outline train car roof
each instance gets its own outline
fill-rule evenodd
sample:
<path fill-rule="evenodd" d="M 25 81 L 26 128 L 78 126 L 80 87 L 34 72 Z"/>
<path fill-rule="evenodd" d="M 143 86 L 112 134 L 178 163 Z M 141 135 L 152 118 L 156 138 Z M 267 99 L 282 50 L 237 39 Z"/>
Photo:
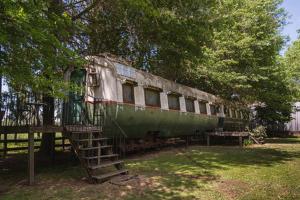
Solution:
<path fill-rule="evenodd" d="M 128 80 L 144 86 L 144 88 L 157 88 L 167 92 L 175 92 L 181 94 L 186 97 L 195 98 L 201 101 L 202 100 L 219 104 L 221 103 L 229 105 L 229 102 L 224 100 L 217 96 L 200 90 L 198 89 L 183 85 L 145 71 L 137 69 L 131 66 L 131 63 L 125 60 L 115 56 L 108 54 L 101 54 L 97 56 L 88 56 L 87 59 L 91 61 L 90 67 L 91 66 L 99 65 L 103 67 L 111 67 L 116 73 L 118 77 L 124 80 Z"/>

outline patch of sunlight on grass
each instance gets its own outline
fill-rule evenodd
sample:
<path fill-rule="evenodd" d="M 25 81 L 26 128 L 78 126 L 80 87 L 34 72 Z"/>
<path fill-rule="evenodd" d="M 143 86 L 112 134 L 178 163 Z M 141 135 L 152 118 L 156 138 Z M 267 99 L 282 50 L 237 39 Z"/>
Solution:
<path fill-rule="evenodd" d="M 282 199 L 300 199 L 300 138 L 270 139 L 268 144 L 259 146 L 255 145 L 246 148 L 214 146 L 215 147 L 194 146 L 187 148 L 176 148 L 169 150 L 165 150 L 147 155 L 147 154 L 134 159 L 126 159 L 126 166 L 132 175 L 137 174 L 144 177 L 145 181 L 136 185 L 114 186 L 109 184 L 91 185 L 79 180 L 85 176 L 85 172 L 80 166 L 62 165 L 40 169 L 37 178 L 42 184 L 31 187 L 23 186 L 13 186 L 10 191 L 3 195 L 3 199 L 30 199 L 34 200 L 41 199 L 104 199 L 151 200 L 162 199 L 169 200 L 173 199 L 184 200 L 196 199 L 215 200 L 222 200 L 233 199 L 244 200 L 261 199 L 265 200 Z M 137 188 L 143 184 L 143 189 Z"/>
<path fill-rule="evenodd" d="M 300 138 L 295 138 L 291 139 L 280 139 L 280 143 L 276 140 L 272 140 L 273 143 L 261 146 L 256 146 L 242 149 L 234 147 L 193 147 L 185 151 L 179 153 L 169 152 L 164 152 L 158 157 L 139 161 L 128 165 L 132 169 L 137 173 L 142 172 L 150 175 L 159 174 L 165 177 L 159 181 L 161 185 L 160 189 L 155 188 L 149 191 L 150 195 L 149 199 L 161 198 L 162 199 L 203 199 L 223 199 L 221 198 L 229 199 L 233 198 L 238 199 L 276 199 L 281 198 L 292 199 L 296 199 L 300 197 L 300 188 L 299 184 L 300 176 Z M 164 190 L 165 186 L 172 190 Z M 224 184 L 219 183 L 224 180 Z M 226 189 L 219 188 L 221 187 L 228 188 Z"/>

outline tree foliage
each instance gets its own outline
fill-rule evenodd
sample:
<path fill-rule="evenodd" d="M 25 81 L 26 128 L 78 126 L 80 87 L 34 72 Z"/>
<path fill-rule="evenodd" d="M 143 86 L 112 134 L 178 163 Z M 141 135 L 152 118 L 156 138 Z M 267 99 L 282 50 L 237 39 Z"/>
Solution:
<path fill-rule="evenodd" d="M 67 85 L 63 82 L 63 73 L 66 68 L 72 66 L 80 66 L 83 60 L 76 54 L 76 49 L 70 46 L 73 37 L 79 27 L 72 21 L 70 17 L 63 9 L 63 5 L 56 1 L 45 0 L 41 1 L 27 0 L 29 1 L 9 0 L 2 0 L 0 4 L 0 74 L 2 73 L 13 87 L 17 90 L 21 90 L 27 88 L 31 88 L 32 90 L 51 94 L 52 95 L 60 95 Z"/>
<path fill-rule="evenodd" d="M 15 1 L 3 0 L 0 4 L 0 31 L 1 71 L 16 88 L 22 85 L 47 92 L 56 95 L 54 91 L 62 91 L 66 86 L 62 78 L 64 69 L 70 66 L 81 66 L 84 55 L 96 55 L 100 53 L 111 53 L 131 61 L 135 67 L 144 69 L 161 76 L 220 96 L 231 101 L 232 94 L 238 94 L 240 102 L 249 103 L 261 102 L 264 106 L 258 108 L 261 118 L 267 121 L 288 121 L 296 86 L 290 81 L 299 77 L 298 57 L 299 49 L 297 41 L 288 51 L 285 58 L 280 58 L 279 53 L 284 43 L 284 37 L 280 35 L 280 30 L 285 23 L 285 11 L 279 7 L 282 0 L 171 0 L 121 0 L 115 1 L 93 0 L 67 0 Z"/>
<path fill-rule="evenodd" d="M 215 0 L 208 1 L 196 0 L 187 0 L 183 1 L 179 0 L 144 0 L 140 1 L 132 0 L 120 0 L 118 1 L 108 1 L 103 3 L 87 16 L 89 22 L 89 39 L 90 37 L 89 49 L 92 54 L 107 52 L 121 56 L 132 61 L 135 67 L 147 69 L 152 72 L 173 80 L 178 80 L 184 71 L 186 71 L 187 64 L 203 58 L 204 54 L 203 47 L 207 45 L 211 42 L 214 24 L 212 9 L 216 4 Z"/>
<path fill-rule="evenodd" d="M 293 42 L 289 48 L 287 50 L 284 56 L 281 61 L 289 76 L 292 79 L 291 86 L 295 91 L 296 95 L 296 97 L 299 101 L 300 95 L 300 35 L 297 40 Z"/>
<path fill-rule="evenodd" d="M 141 1 L 121 0 L 119 1 L 103 3 L 87 16 L 89 23 L 90 36 L 91 40 L 89 48 L 92 54 L 108 52 L 130 59 L 136 67 L 145 68 L 154 73 L 169 79 L 219 95 L 231 101 L 232 94 L 238 94 L 242 102 L 247 103 L 262 102 L 264 106 L 258 108 L 261 118 L 267 121 L 285 121 L 289 120 L 293 95 L 289 83 L 288 71 L 279 62 L 279 53 L 284 43 L 284 37 L 280 35 L 280 30 L 285 23 L 285 11 L 279 7 L 281 0 L 259 0 L 255 1 L 245 0 L 199 1 L 195 0 L 185 1 L 157 1 L 145 0 Z"/>
<path fill-rule="evenodd" d="M 261 86 L 260 82 L 268 78 L 269 70 L 272 69 L 276 62 L 276 58 L 283 43 L 282 37 L 278 34 L 278 30 L 284 21 L 284 14 L 282 10 L 278 8 L 279 1 L 275 0 L 259 0 L 255 1 L 243 0 L 228 0 L 221 3 L 217 9 L 215 15 L 220 17 L 221 25 L 215 29 L 214 34 L 213 45 L 207 48 L 208 59 L 208 63 L 205 67 L 206 71 L 210 74 L 210 79 L 218 83 L 213 89 L 214 92 L 218 92 L 221 86 L 225 89 L 221 93 L 228 97 L 233 92 L 239 93 L 243 98 L 256 97 L 257 91 L 255 90 Z"/>

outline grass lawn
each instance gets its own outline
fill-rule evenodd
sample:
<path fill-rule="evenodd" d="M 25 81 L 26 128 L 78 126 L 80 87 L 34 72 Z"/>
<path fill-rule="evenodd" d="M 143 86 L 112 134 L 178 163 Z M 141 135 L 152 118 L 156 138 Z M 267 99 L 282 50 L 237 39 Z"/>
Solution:
<path fill-rule="evenodd" d="M 29 146 L 28 145 L 28 142 L 26 141 L 28 138 L 28 134 L 26 133 L 18 133 L 15 137 L 15 134 L 8 134 L 7 139 L 10 140 L 26 140 L 23 142 L 8 142 L 7 147 L 8 148 L 25 147 Z M 55 140 L 56 145 L 60 145 L 62 144 L 62 140 L 58 138 L 60 138 L 62 137 L 62 133 L 59 132 L 55 133 L 56 141 Z M 36 133 L 35 134 L 35 146 L 40 146 L 40 144 L 41 142 L 37 140 L 41 140 L 41 136 L 37 136 L 39 135 Z M 9 153 L 26 153 L 27 151 L 27 149 L 23 150 L 19 150 L 9 151 Z M 0 150 L 4 148 L 4 143 L 0 142 Z M 4 135 L 2 134 L 0 134 L 0 140 L 4 140 Z"/>
<path fill-rule="evenodd" d="M 131 175 L 139 175 L 130 177 L 130 179 L 122 182 L 107 182 L 103 184 L 92 185 L 83 180 L 85 173 L 75 161 L 68 161 L 63 164 L 51 166 L 40 166 L 37 162 L 37 182 L 35 186 L 30 187 L 24 184 L 26 176 L 25 171 L 21 166 L 26 167 L 26 160 L 18 162 L 19 169 L 12 170 L 0 170 L 0 199 L 28 199 L 32 200 L 49 199 L 128 199 L 136 200 L 143 199 L 201 199 L 205 200 L 234 199 L 271 199 L 300 199 L 300 138 L 287 138 L 285 139 L 269 139 L 267 144 L 259 146 L 255 145 L 247 148 L 212 146 L 213 147 L 192 146 L 187 149 L 183 148 L 171 148 L 136 156 L 132 156 L 126 160 Z"/>

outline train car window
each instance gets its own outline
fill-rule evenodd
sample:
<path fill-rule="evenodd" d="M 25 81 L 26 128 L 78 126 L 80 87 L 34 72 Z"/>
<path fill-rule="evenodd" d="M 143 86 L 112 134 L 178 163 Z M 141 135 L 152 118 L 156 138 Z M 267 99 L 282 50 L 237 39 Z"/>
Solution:
<path fill-rule="evenodd" d="M 244 110 L 243 115 L 243 119 L 247 120 L 248 118 L 248 116 L 246 112 Z"/>
<path fill-rule="evenodd" d="M 195 100 L 188 98 L 185 99 L 186 105 L 186 111 L 189 112 L 195 112 L 195 108 L 194 101 Z"/>
<path fill-rule="evenodd" d="M 236 118 L 239 119 L 240 117 L 239 110 L 234 111 L 236 112 Z"/>
<path fill-rule="evenodd" d="M 244 113 L 245 119 L 249 120 L 250 119 L 250 115 L 249 112 L 246 112 Z"/>
<path fill-rule="evenodd" d="M 169 109 L 178 110 L 180 110 L 179 96 L 175 94 L 169 94 L 168 97 L 168 101 Z"/>
<path fill-rule="evenodd" d="M 202 114 L 207 114 L 207 111 L 206 102 L 199 102 L 199 107 L 201 115 Z"/>
<path fill-rule="evenodd" d="M 242 111 L 238 110 L 238 117 L 239 119 L 243 119 L 243 115 Z"/>
<path fill-rule="evenodd" d="M 160 107 L 160 92 L 158 90 L 148 89 L 149 88 L 145 89 L 145 102 L 146 106 Z"/>
<path fill-rule="evenodd" d="M 225 117 L 230 117 L 229 108 L 225 106 L 224 107 L 224 114 L 227 116 Z"/>
<path fill-rule="evenodd" d="M 126 103 L 130 103 L 134 104 L 135 103 L 134 94 L 134 86 L 132 84 L 126 83 L 122 85 L 123 93 L 123 102 Z"/>
<path fill-rule="evenodd" d="M 237 110 L 232 109 L 232 118 L 237 118 L 236 111 Z"/>
<path fill-rule="evenodd" d="M 211 115 L 217 115 L 217 107 L 215 105 L 211 104 L 210 107 Z"/>
<path fill-rule="evenodd" d="M 239 115 L 239 118 L 242 119 L 243 119 L 243 113 L 240 111 L 238 111 Z"/>

